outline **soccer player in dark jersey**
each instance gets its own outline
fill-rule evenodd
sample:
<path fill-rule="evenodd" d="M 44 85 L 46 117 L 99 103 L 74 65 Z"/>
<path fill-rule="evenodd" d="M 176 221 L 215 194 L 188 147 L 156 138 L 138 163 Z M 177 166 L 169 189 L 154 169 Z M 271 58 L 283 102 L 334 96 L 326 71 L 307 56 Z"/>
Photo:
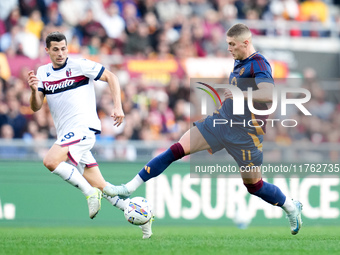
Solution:
<path fill-rule="evenodd" d="M 119 195 L 122 197 L 127 197 L 143 183 L 160 174 L 173 162 L 187 155 L 191 154 L 204 150 L 208 150 L 213 153 L 225 148 L 228 152 L 238 163 L 243 181 L 249 193 L 256 196 L 273 205 L 282 207 L 288 217 L 291 229 L 291 233 L 294 235 L 298 233 L 302 223 L 301 218 L 302 205 L 299 201 L 295 201 L 286 197 L 278 187 L 262 180 L 260 168 L 263 160 L 262 146 L 263 136 L 265 132 L 265 125 L 260 126 L 257 120 L 265 123 L 268 116 L 255 116 L 249 109 L 246 103 L 243 115 L 233 115 L 233 94 L 227 89 L 224 94 L 225 100 L 219 109 L 202 121 L 195 122 L 193 127 L 184 134 L 177 143 L 173 144 L 169 149 L 151 160 L 131 181 L 124 185 L 118 186 L 109 185 L 104 188 L 104 193 L 113 196 Z M 254 107 L 259 110 L 268 109 L 266 103 L 271 103 L 274 85 L 274 81 L 271 74 L 271 67 L 267 60 L 258 52 L 254 48 L 252 44 L 252 36 L 248 27 L 243 24 L 237 24 L 228 29 L 227 36 L 228 49 L 235 60 L 234 69 L 230 76 L 229 81 L 231 85 L 235 85 L 242 90 L 245 100 L 247 100 L 247 90 L 250 86 L 253 90 L 252 94 Z M 216 125 L 213 128 L 213 120 L 220 119 L 231 120 L 239 123 L 251 121 L 249 126 L 235 125 L 231 126 L 227 125 Z M 251 166 L 256 171 L 241 171 L 246 166 Z"/>

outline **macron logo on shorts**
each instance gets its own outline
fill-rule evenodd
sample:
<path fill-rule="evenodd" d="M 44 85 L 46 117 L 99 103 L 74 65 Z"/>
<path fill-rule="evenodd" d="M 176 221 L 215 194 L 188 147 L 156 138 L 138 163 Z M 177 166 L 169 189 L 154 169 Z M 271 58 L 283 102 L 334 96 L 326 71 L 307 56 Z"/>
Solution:
<path fill-rule="evenodd" d="M 66 91 L 67 90 L 74 89 L 81 86 L 86 85 L 89 83 L 89 78 L 85 76 L 76 76 L 78 77 L 73 77 L 69 79 L 63 79 L 55 81 L 43 81 L 44 91 L 45 94 L 54 94 Z"/>

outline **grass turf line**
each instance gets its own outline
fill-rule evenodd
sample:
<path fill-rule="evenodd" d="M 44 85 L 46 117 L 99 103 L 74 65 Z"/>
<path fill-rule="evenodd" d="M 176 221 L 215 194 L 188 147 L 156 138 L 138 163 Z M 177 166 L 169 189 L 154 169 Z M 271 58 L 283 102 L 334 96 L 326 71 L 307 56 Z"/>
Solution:
<path fill-rule="evenodd" d="M 61 227 L 53 228 L 0 228 L 0 254 L 8 254 L 13 255 L 18 254 L 29 255 L 64 254 L 81 255 L 92 254 L 182 254 L 188 255 L 193 254 L 316 254 L 339 254 L 340 228 L 331 226 L 323 227 L 304 227 L 298 235 L 292 237 L 288 227 L 251 227 L 246 230 L 241 230 L 234 227 L 154 227 L 154 234 L 151 239 L 145 240 L 141 239 L 141 231 L 135 226 L 111 228 L 104 227 L 82 228 Z"/>

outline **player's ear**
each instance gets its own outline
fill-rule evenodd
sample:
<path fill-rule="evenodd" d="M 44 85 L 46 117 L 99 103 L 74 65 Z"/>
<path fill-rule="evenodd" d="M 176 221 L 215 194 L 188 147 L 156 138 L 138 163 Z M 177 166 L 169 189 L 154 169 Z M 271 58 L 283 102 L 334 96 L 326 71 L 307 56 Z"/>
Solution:
<path fill-rule="evenodd" d="M 250 40 L 248 39 L 247 39 L 243 42 L 246 48 L 250 43 Z"/>

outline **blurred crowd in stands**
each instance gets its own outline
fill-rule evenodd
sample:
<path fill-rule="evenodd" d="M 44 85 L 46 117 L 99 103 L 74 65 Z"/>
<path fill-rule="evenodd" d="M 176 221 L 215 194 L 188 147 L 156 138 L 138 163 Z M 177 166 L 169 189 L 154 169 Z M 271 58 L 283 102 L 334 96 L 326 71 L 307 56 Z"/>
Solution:
<path fill-rule="evenodd" d="M 58 30 L 67 35 L 69 54 L 74 54 L 100 62 L 119 77 L 122 87 L 123 106 L 126 116 L 124 124 L 118 128 L 112 128 L 111 110 L 113 103 L 107 86 L 98 83 L 97 95 L 98 111 L 102 124 L 102 133 L 98 140 L 177 140 L 190 126 L 190 78 L 185 73 L 183 77 L 172 76 L 168 84 L 160 87 L 150 86 L 138 80 L 129 79 L 129 74 L 120 64 L 122 59 L 128 57 L 158 59 L 181 59 L 191 57 L 229 57 L 225 40 L 225 31 L 237 20 L 265 20 L 269 22 L 283 20 L 320 22 L 320 24 L 340 24 L 340 17 L 337 12 L 340 1 L 296 0 L 138 0 L 6 0 L 0 2 L 0 53 L 4 53 L 7 57 L 25 56 L 31 59 L 46 58 L 44 39 L 48 33 Z M 23 68 L 17 76 L 0 77 L 0 122 L 1 138 L 22 138 L 28 141 L 55 138 L 55 129 L 46 104 L 34 115 L 29 106 L 30 90 L 26 81 L 28 68 Z M 308 104 L 313 114 L 313 120 L 318 124 L 312 125 L 300 115 L 295 115 L 301 125 L 293 130 L 278 127 L 274 129 L 268 128 L 267 140 L 289 145 L 292 140 L 306 140 L 316 142 L 340 142 L 340 106 L 335 98 L 329 97 L 321 87 L 313 70 L 308 69 L 303 75 L 303 86 L 311 91 L 312 99 Z M 315 37 L 328 35 L 311 30 L 304 30 L 297 27 L 290 30 L 290 36 L 304 36 Z M 279 30 L 253 28 L 253 35 L 279 35 Z"/>
<path fill-rule="evenodd" d="M 279 29 L 271 28 L 270 23 L 283 20 L 319 22 L 327 27 L 327 23 L 335 25 L 340 23 L 340 18 L 337 6 L 340 0 L 328 0 L 328 3 L 320 0 L 308 0 L 302 1 L 292 0 L 151 0 L 6 0 L 0 2 L 0 50 L 8 55 L 23 54 L 35 59 L 45 53 L 43 40 L 48 33 L 57 29 L 65 33 L 69 39 L 69 52 L 87 55 L 107 54 L 152 56 L 160 54 L 164 56 L 170 55 L 181 58 L 188 56 L 227 55 L 226 48 L 223 38 L 226 30 L 237 18 L 250 21 L 265 20 L 269 22 L 266 29 L 252 28 L 253 35 L 274 35 L 280 33 Z M 306 31 L 298 27 L 293 27 L 290 32 L 290 36 L 321 36 L 327 34 L 324 30 L 321 34 L 312 30 Z"/>

